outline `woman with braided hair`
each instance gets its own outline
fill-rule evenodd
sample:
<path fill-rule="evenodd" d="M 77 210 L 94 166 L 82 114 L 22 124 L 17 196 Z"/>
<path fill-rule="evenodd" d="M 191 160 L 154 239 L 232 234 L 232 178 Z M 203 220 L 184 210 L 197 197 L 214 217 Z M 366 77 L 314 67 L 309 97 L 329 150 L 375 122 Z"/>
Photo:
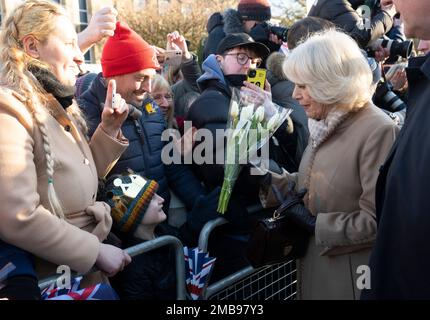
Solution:
<path fill-rule="evenodd" d="M 55 272 L 53 265 L 65 265 L 80 273 L 87 273 L 94 265 L 110 277 L 131 261 L 130 257 L 121 249 L 103 243 L 111 229 L 110 207 L 104 203 L 95 201 L 99 177 L 104 177 L 129 144 L 119 130 L 128 113 L 127 104 L 117 95 L 113 96 L 115 82 L 109 83 L 109 90 L 102 115 L 102 121 L 89 142 L 86 136 L 85 123 L 74 100 L 74 86 L 79 65 L 84 61 L 77 43 L 77 36 L 73 25 L 62 7 L 49 1 L 31 0 L 25 2 L 15 9 L 5 22 L 1 35 L 0 56 L 0 240 L 35 256 L 37 276 L 44 277 Z M 18 264 L 14 275 L 20 276 Z"/>

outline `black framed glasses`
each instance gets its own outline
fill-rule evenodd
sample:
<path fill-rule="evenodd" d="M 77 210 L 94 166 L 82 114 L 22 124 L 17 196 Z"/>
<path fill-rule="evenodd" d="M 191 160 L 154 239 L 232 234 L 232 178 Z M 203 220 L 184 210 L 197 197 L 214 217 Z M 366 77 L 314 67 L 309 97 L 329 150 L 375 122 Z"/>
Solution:
<path fill-rule="evenodd" d="M 225 56 L 230 55 L 236 56 L 236 57 L 238 64 L 243 65 L 244 65 L 249 61 L 247 60 L 251 60 L 251 64 L 257 65 L 255 66 L 258 67 L 261 65 L 262 61 L 262 59 L 258 58 L 253 58 L 249 56 L 245 53 L 239 52 L 241 53 L 230 53 L 224 54 Z"/>

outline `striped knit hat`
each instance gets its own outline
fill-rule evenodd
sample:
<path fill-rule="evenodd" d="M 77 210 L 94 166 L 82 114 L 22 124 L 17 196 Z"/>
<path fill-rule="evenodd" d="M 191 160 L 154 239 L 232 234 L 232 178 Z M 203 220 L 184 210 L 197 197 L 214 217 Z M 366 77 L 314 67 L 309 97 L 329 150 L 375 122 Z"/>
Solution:
<path fill-rule="evenodd" d="M 238 11 L 242 18 L 244 20 L 267 21 L 271 19 L 271 6 L 268 0 L 241 0 L 238 5 Z"/>
<path fill-rule="evenodd" d="M 132 235 L 142 220 L 145 214 L 151 200 L 158 188 L 158 183 L 154 180 L 147 180 L 137 174 L 132 173 L 113 177 L 107 182 L 106 189 L 106 196 L 108 204 L 111 206 L 111 214 L 116 225 L 121 232 L 128 233 Z"/>

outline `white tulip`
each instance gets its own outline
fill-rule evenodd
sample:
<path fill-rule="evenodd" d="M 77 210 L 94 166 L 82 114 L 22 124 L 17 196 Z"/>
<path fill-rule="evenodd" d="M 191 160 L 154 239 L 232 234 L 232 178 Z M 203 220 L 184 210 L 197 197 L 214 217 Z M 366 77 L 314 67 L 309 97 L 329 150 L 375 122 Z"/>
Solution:
<path fill-rule="evenodd" d="M 243 107 L 241 111 L 240 118 L 241 120 L 245 120 L 246 121 L 251 119 L 253 115 L 254 109 L 254 105 L 250 104 L 252 105 L 246 106 L 248 107 Z"/>
<path fill-rule="evenodd" d="M 233 101 L 231 105 L 231 109 L 230 114 L 232 118 L 236 118 L 239 114 L 239 107 L 236 101 Z"/>
<path fill-rule="evenodd" d="M 255 113 L 255 120 L 259 123 L 263 121 L 264 120 L 265 110 L 264 112 L 264 108 L 265 107 L 261 106 L 259 107 L 258 107 Z"/>
<path fill-rule="evenodd" d="M 279 115 L 277 114 L 276 114 L 272 116 L 268 122 L 267 126 L 267 130 L 272 131 L 274 131 L 278 126 L 279 119 Z"/>

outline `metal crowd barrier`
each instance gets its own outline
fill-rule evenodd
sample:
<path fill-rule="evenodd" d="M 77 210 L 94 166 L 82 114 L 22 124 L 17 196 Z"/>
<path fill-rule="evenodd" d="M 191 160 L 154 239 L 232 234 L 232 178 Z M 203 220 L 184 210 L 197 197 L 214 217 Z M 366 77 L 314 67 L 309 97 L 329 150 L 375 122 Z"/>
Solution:
<path fill-rule="evenodd" d="M 205 300 L 250 300 L 254 299 L 263 300 L 291 300 L 296 298 L 297 292 L 297 281 L 295 261 L 288 261 L 288 262 L 277 264 L 256 269 L 251 266 L 248 266 L 204 288 L 202 298 Z M 216 228 L 229 222 L 223 218 L 218 218 L 208 222 L 203 228 L 200 234 L 199 241 L 199 247 L 203 252 L 207 252 L 209 239 L 211 232 Z"/>
<path fill-rule="evenodd" d="M 124 250 L 132 257 L 133 257 L 152 250 L 168 245 L 172 245 L 175 250 L 176 281 L 177 281 L 176 287 L 177 293 L 177 300 L 186 300 L 187 294 L 185 284 L 185 268 L 183 246 L 180 240 L 175 237 L 171 236 L 162 236 L 157 238 L 137 245 Z M 49 286 L 53 283 L 57 281 L 58 276 L 53 276 L 39 281 L 39 287 L 43 289 Z M 97 268 L 93 268 L 87 273 L 91 273 L 97 271 Z"/>

